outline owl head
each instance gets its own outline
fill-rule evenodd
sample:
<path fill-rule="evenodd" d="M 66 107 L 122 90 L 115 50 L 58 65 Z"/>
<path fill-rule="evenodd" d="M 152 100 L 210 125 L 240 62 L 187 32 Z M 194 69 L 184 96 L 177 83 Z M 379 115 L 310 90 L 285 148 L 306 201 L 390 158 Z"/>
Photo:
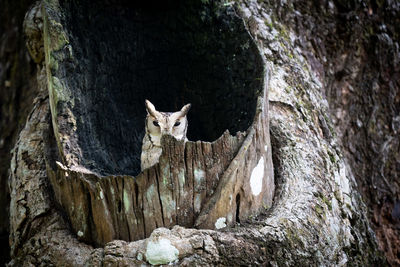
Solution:
<path fill-rule="evenodd" d="M 181 110 L 176 112 L 160 112 L 156 110 L 154 105 L 149 101 L 145 99 L 145 104 L 147 112 L 146 123 L 146 133 L 149 134 L 154 145 L 160 146 L 161 136 L 165 135 L 169 135 L 174 136 L 177 140 L 182 140 L 186 139 L 186 135 L 188 123 L 186 116 L 191 106 L 191 104 L 184 105 Z"/>

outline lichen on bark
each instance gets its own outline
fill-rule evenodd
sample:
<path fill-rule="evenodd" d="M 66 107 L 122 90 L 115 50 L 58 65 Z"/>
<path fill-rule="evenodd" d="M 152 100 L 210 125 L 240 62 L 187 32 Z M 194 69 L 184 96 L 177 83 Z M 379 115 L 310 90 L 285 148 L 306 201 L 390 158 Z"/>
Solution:
<path fill-rule="evenodd" d="M 303 36 L 285 24 L 295 25 L 296 8 L 291 1 L 277 6 L 251 1 L 238 1 L 227 5 L 235 5 L 235 10 L 246 22 L 248 28 L 266 58 L 271 72 L 269 87 L 270 119 L 272 146 L 265 148 L 273 151 L 275 171 L 278 187 L 272 208 L 262 215 L 240 221 L 241 225 L 220 231 L 188 229 L 176 226 L 170 230 L 161 227 L 153 232 L 149 238 L 133 242 L 114 240 L 97 249 L 81 242 L 68 230 L 67 223 L 52 205 L 51 199 L 45 193 L 49 184 L 44 171 L 43 157 L 53 151 L 43 151 L 43 146 L 33 145 L 31 136 L 47 139 L 49 113 L 47 99 L 43 100 L 35 107 L 15 149 L 11 180 L 13 220 L 12 237 L 14 241 L 13 260 L 10 265 L 25 262 L 35 264 L 43 260 L 48 264 L 85 265 L 97 266 L 108 265 L 136 265 L 148 262 L 146 258 L 146 251 L 149 243 L 167 239 L 170 245 L 178 250 L 178 261 L 171 264 L 192 265 L 229 265 L 233 262 L 238 265 L 305 266 L 362 266 L 385 265 L 385 261 L 377 248 L 376 240 L 368 220 L 367 209 L 357 188 L 352 166 L 346 158 L 339 143 L 340 136 L 333 125 L 332 118 L 324 91 L 324 76 L 318 71 L 321 66 L 310 59 L 317 52 L 310 47 L 301 45 Z M 22 159 L 26 148 L 30 155 L 35 155 L 35 160 L 26 165 Z M 38 163 L 42 175 L 36 175 L 34 170 L 29 170 L 29 165 Z M 44 185 L 35 187 L 36 191 L 30 191 L 26 186 L 38 183 Z M 283 13 L 291 15 L 287 21 L 278 16 Z M 20 181 L 26 182 L 17 190 Z M 47 197 L 36 198 L 42 194 Z M 37 257 L 25 257 L 29 254 Z"/>

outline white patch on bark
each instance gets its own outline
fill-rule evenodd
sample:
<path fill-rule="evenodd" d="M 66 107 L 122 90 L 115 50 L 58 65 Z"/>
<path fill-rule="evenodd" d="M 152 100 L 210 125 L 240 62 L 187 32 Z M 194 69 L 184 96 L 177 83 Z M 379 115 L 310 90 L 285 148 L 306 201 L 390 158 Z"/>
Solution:
<path fill-rule="evenodd" d="M 196 212 L 200 212 L 201 210 L 201 195 L 197 194 L 194 199 L 194 209 Z"/>
<path fill-rule="evenodd" d="M 231 223 L 233 218 L 232 214 L 233 213 L 228 213 L 226 217 L 227 219 L 228 224 L 230 221 Z"/>
<path fill-rule="evenodd" d="M 131 210 L 130 209 L 131 204 L 129 194 L 126 189 L 125 191 L 124 189 L 123 194 L 123 203 L 125 210 L 126 214 L 127 213 Z M 154 188 L 154 185 L 151 185 L 148 190 L 150 190 Z"/>
<path fill-rule="evenodd" d="M 146 253 L 145 255 L 148 262 L 153 265 L 167 264 L 172 262 L 178 259 L 179 251 L 172 245 L 171 244 L 170 240 L 166 239 L 159 239 L 158 241 L 152 242 L 154 241 L 149 241 L 146 248 Z"/>
<path fill-rule="evenodd" d="M 260 194 L 262 190 L 262 186 L 264 174 L 264 159 L 265 158 L 261 157 L 256 166 L 253 170 L 251 174 L 250 180 L 250 184 L 253 195 L 257 196 L 258 195 Z"/>
<path fill-rule="evenodd" d="M 82 237 L 84 235 L 82 231 L 78 231 L 77 233 L 78 237 Z"/>
<path fill-rule="evenodd" d="M 217 229 L 221 229 L 227 226 L 226 223 L 226 218 L 224 217 L 220 217 L 220 219 L 219 217 L 215 223 L 215 228 Z"/>
<path fill-rule="evenodd" d="M 205 171 L 204 171 L 200 169 L 195 169 L 194 172 L 194 177 L 197 183 L 200 184 L 205 178 Z"/>
<path fill-rule="evenodd" d="M 136 258 L 138 259 L 136 260 L 142 261 L 143 259 L 143 254 L 139 252 L 140 253 L 138 253 Z"/>

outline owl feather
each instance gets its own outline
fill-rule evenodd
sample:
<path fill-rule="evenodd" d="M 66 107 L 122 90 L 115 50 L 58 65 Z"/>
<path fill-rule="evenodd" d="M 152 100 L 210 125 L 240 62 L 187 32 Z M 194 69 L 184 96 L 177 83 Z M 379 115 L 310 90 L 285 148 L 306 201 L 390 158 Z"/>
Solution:
<path fill-rule="evenodd" d="M 161 139 L 163 135 L 170 135 L 174 137 L 178 140 L 187 140 L 186 135 L 188 125 L 187 114 L 190 109 L 191 104 L 184 105 L 181 110 L 176 112 L 163 112 L 157 111 L 154 105 L 149 100 L 145 100 L 145 105 L 147 113 L 145 124 L 145 135 L 143 139 L 141 159 L 141 167 L 142 171 L 154 165 L 158 162 L 162 152 Z"/>

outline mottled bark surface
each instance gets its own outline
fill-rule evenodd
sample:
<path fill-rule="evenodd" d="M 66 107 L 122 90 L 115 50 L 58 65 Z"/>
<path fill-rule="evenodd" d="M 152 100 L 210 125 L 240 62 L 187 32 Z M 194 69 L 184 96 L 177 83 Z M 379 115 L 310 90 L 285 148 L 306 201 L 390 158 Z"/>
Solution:
<path fill-rule="evenodd" d="M 10 151 L 15 143 L 18 134 L 25 123 L 27 115 L 30 111 L 32 107 L 32 101 L 37 91 L 36 78 L 36 67 L 29 55 L 26 49 L 22 26 L 25 14 L 29 7 L 34 1 L 30 0 L 24 1 L 1 0 L 0 3 L 0 103 L 0 206 L 2 211 L 0 214 L 0 248 L 0 265 L 7 261 L 9 252 L 8 246 L 9 224 L 8 208 L 10 199 L 7 182 L 9 174 L 10 161 L 11 157 Z"/>
<path fill-rule="evenodd" d="M 400 130 L 400 5 L 398 1 L 318 1 L 318 3 L 290 1 L 282 5 L 273 4 L 269 5 L 276 18 L 282 21 L 300 36 L 296 41 L 305 53 L 304 55 L 322 84 L 322 91 L 328 100 L 338 140 L 343 148 L 343 152 L 351 167 L 361 193 L 369 209 L 369 215 L 378 238 L 380 249 L 384 250 L 389 262 L 395 266 L 400 265 Z M 299 12 L 286 12 L 292 9 Z"/>
<path fill-rule="evenodd" d="M 236 6 L 237 13 L 243 17 L 268 61 L 271 70 L 270 95 L 270 122 L 276 176 L 278 180 L 278 189 L 272 210 L 234 228 L 222 231 L 188 229 L 176 227 L 171 230 L 158 229 L 147 239 L 134 242 L 113 241 L 97 249 L 78 241 L 68 228 L 68 222 L 60 215 L 53 199 L 48 177 L 45 173 L 44 155 L 55 151 L 44 151 L 44 145 L 36 140 L 49 140 L 50 122 L 49 104 L 44 90 L 42 97 L 38 99 L 26 125 L 15 147 L 11 172 L 11 223 L 12 265 L 32 264 L 61 265 L 122 266 L 145 263 L 166 263 L 172 260 L 175 264 L 252 265 L 263 264 L 273 266 L 382 266 L 386 263 L 378 251 L 375 235 L 371 228 L 368 218 L 376 206 L 374 223 L 377 228 L 378 240 L 390 263 L 395 266 L 398 260 L 396 253 L 398 214 L 398 146 L 397 118 L 398 114 L 398 60 L 398 25 L 395 21 L 398 17 L 397 6 L 388 6 L 392 1 L 381 2 L 325 1 L 309 3 L 288 1 L 273 4 L 247 1 Z M 357 189 L 357 183 L 363 190 L 363 200 Z M 155 249 L 166 253 L 155 257 Z M 371 79 L 379 77 L 375 86 Z"/>

